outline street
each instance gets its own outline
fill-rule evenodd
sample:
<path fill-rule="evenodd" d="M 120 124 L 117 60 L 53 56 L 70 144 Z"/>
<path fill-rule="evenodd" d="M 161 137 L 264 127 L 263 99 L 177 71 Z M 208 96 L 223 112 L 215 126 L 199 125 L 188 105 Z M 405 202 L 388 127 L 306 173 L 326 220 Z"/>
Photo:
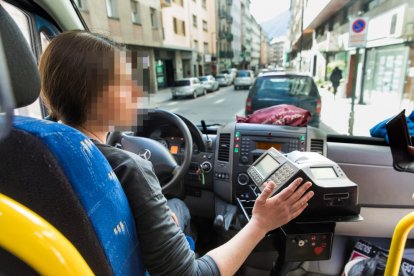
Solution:
<path fill-rule="evenodd" d="M 191 98 L 181 98 L 173 101 L 170 89 L 161 90 L 147 98 L 144 105 L 153 108 L 157 107 L 163 109 L 182 115 L 197 125 L 200 125 L 200 120 L 205 120 L 206 124 L 220 124 L 224 125 L 228 123 L 236 121 L 236 115 L 244 115 L 245 103 L 248 94 L 248 90 L 234 90 L 234 86 L 221 87 L 219 91 L 209 93 L 205 96 L 200 96 L 195 99 Z M 335 99 L 332 93 L 323 88 L 319 88 L 322 103 L 321 120 L 319 128 L 327 134 L 349 134 L 349 114 L 351 110 L 351 99 L 338 94 Z M 389 107 L 385 109 L 373 104 L 360 105 L 355 104 L 355 115 L 353 129 L 353 135 L 370 136 L 369 130 L 377 123 L 397 113 L 398 109 Z M 381 106 L 387 104 L 382 101 Z"/>
<path fill-rule="evenodd" d="M 226 87 L 221 87 L 219 91 L 211 92 L 204 96 L 200 96 L 195 99 L 191 98 L 180 98 L 176 100 L 173 100 L 169 91 L 158 92 L 162 95 L 157 95 L 152 99 L 149 100 L 151 108 L 156 106 L 159 108 L 182 115 L 197 125 L 199 125 L 201 120 L 205 120 L 206 124 L 223 124 L 223 125 L 236 120 L 236 115 L 244 115 L 245 103 L 248 92 L 248 90 L 239 90 L 235 91 L 233 85 Z"/>

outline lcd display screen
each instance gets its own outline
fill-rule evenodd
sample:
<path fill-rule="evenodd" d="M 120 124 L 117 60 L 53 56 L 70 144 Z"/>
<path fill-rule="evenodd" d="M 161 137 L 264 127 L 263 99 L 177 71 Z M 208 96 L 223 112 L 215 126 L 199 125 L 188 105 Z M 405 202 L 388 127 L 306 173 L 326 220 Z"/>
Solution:
<path fill-rule="evenodd" d="M 272 147 L 278 150 L 279 151 L 281 151 L 282 147 L 282 144 L 278 143 L 268 142 L 256 142 L 256 149 L 268 150 L 268 149 Z"/>
<path fill-rule="evenodd" d="M 318 168 L 310 168 L 311 171 L 315 179 L 323 179 L 336 178 L 338 177 L 335 171 L 332 167 L 320 167 Z"/>
<path fill-rule="evenodd" d="M 170 147 L 170 152 L 173 154 L 177 154 L 178 152 L 179 147 L 176 145 L 174 145 Z"/>
<path fill-rule="evenodd" d="M 269 155 L 266 155 L 259 163 L 255 165 L 256 170 L 260 173 L 263 178 L 264 178 L 274 170 L 279 164 L 276 160 Z"/>

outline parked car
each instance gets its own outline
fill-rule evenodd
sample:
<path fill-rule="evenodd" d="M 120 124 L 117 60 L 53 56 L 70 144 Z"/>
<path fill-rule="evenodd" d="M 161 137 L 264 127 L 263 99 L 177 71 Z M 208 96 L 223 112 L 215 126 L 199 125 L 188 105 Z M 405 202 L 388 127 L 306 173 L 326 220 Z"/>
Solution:
<path fill-rule="evenodd" d="M 201 83 L 205 88 L 208 91 L 215 91 L 219 90 L 219 82 L 211 75 L 207 75 L 209 76 L 203 76 L 199 77 L 199 79 Z"/>
<path fill-rule="evenodd" d="M 229 68 L 231 69 L 226 69 L 221 71 L 220 73 L 223 74 L 227 74 L 229 75 L 231 79 L 231 83 L 233 83 L 236 77 L 237 71 L 237 69 L 235 68 Z"/>
<path fill-rule="evenodd" d="M 191 96 L 196 99 L 199 95 L 205 95 L 207 92 L 206 88 L 201 84 L 198 78 L 185 78 L 183 79 L 177 80 L 174 82 L 174 86 L 172 89 L 172 98 L 175 99 L 179 97 L 182 97 Z"/>
<path fill-rule="evenodd" d="M 228 74 L 218 74 L 217 76 L 216 74 L 216 79 L 218 82 L 220 86 L 227 86 L 231 85 L 232 81 L 230 75 Z"/>
<path fill-rule="evenodd" d="M 257 110 L 279 104 L 290 104 L 302 108 L 311 112 L 312 117 L 309 125 L 317 127 L 319 126 L 321 106 L 321 98 L 317 87 L 312 77 L 303 74 L 291 73 L 272 72 L 270 73 L 264 73 L 258 77 L 250 90 L 247 98 L 245 111 L 246 115 L 250 114 Z"/>
<path fill-rule="evenodd" d="M 235 90 L 239 90 L 238 89 L 243 87 L 248 88 L 253 85 L 254 80 L 255 80 L 253 71 L 249 70 L 241 70 L 237 72 L 236 77 L 234 81 L 234 86 Z"/>

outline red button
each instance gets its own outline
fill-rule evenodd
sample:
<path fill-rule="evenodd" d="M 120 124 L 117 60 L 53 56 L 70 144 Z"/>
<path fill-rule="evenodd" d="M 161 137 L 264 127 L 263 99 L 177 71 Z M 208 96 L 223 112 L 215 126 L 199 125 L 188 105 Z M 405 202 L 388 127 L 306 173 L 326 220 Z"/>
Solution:
<path fill-rule="evenodd" d="M 239 146 L 239 144 L 236 144 L 235 147 L 238 148 Z"/>
<path fill-rule="evenodd" d="M 321 247 L 316 247 L 315 246 L 314 251 L 316 255 L 320 255 L 323 251 L 324 249 Z"/>
<path fill-rule="evenodd" d="M 316 240 L 316 236 L 311 236 L 311 240 L 314 241 Z"/>

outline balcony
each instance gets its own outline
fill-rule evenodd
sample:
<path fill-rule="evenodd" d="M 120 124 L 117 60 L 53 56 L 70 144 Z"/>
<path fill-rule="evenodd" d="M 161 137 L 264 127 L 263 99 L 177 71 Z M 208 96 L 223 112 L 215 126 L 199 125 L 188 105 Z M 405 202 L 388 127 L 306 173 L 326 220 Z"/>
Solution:
<path fill-rule="evenodd" d="M 233 41 L 233 34 L 229 33 L 226 33 L 226 40 L 230 42 L 231 41 Z"/>
<path fill-rule="evenodd" d="M 227 15 L 226 18 L 226 20 L 228 24 L 232 24 L 233 22 L 233 18 L 231 16 Z"/>
<path fill-rule="evenodd" d="M 227 12 L 225 10 L 221 9 L 219 9 L 218 14 L 220 19 L 225 19 L 227 16 Z"/>
<path fill-rule="evenodd" d="M 226 4 L 230 6 L 232 5 L 232 0 L 226 0 Z"/>
<path fill-rule="evenodd" d="M 234 55 L 233 51 L 220 51 L 219 54 L 219 58 L 233 58 L 234 56 Z"/>
<path fill-rule="evenodd" d="M 171 4 L 172 0 L 160 0 L 161 8 L 170 7 L 171 7 Z"/>
<path fill-rule="evenodd" d="M 225 39 L 226 37 L 227 32 L 223 31 L 219 31 L 219 39 Z"/>

